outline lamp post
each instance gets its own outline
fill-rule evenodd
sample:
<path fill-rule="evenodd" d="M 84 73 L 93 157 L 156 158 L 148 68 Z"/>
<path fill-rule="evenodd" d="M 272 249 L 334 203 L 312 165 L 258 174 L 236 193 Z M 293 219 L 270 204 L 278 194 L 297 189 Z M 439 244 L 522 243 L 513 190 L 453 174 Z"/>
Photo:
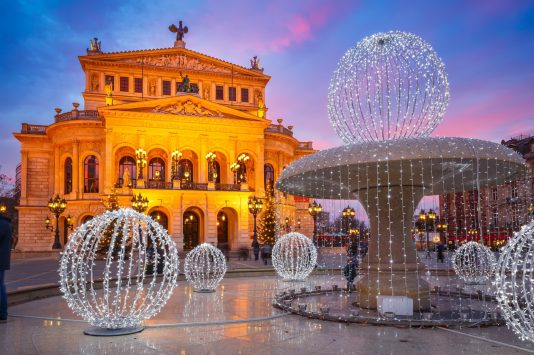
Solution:
<path fill-rule="evenodd" d="M 257 216 L 261 211 L 263 207 L 263 201 L 255 196 L 251 196 L 248 201 L 248 207 L 249 211 L 253 216 L 254 220 L 253 229 L 253 240 L 252 244 L 254 256 L 257 262 L 259 255 L 259 244 L 257 238 L 257 225 L 256 220 Z"/>
<path fill-rule="evenodd" d="M 148 207 L 148 203 L 149 201 L 147 197 L 143 197 L 139 192 L 138 196 L 133 196 L 131 201 L 132 203 L 132 208 L 138 212 L 141 213 L 145 212 Z"/>
<path fill-rule="evenodd" d="M 1 205 L 0 203 L 0 214 L 5 214 L 7 211 L 7 207 L 6 205 L 2 203 Z"/>
<path fill-rule="evenodd" d="M 250 158 L 248 154 L 244 153 L 242 153 L 237 157 L 237 161 L 231 164 L 230 167 L 231 171 L 234 172 L 234 183 L 245 183 L 247 182 L 247 178 L 246 174 L 247 173 L 243 174 L 243 169 L 246 165 L 246 163 Z"/>
<path fill-rule="evenodd" d="M 147 153 L 141 148 L 140 148 L 136 150 L 136 160 L 139 172 L 138 175 L 138 180 L 140 180 L 144 179 L 143 174 L 143 168 L 146 167 L 147 162 L 146 157 L 147 159 Z"/>
<path fill-rule="evenodd" d="M 211 182 L 215 182 L 217 178 L 217 173 L 214 168 L 214 163 L 216 158 L 216 154 L 213 152 L 208 152 L 205 157 L 208 163 L 208 181 Z"/>
<path fill-rule="evenodd" d="M 321 204 L 317 204 L 314 200 L 312 203 L 309 203 L 308 210 L 309 214 L 312 216 L 313 220 L 314 227 L 313 234 L 313 242 L 317 247 L 317 219 L 318 215 L 322 212 L 322 208 Z"/>
<path fill-rule="evenodd" d="M 182 156 L 182 154 L 179 150 L 175 150 L 171 153 L 172 165 L 172 180 L 174 180 L 178 178 L 178 169 L 179 161 Z"/>
<path fill-rule="evenodd" d="M 52 248 L 55 249 L 61 249 L 60 239 L 59 232 L 59 217 L 65 210 L 67 206 L 67 203 L 65 199 L 60 198 L 57 194 L 55 198 L 50 198 L 47 206 L 50 212 L 54 215 L 56 220 L 55 233 L 54 242 Z M 54 232 L 54 228 L 50 224 L 50 220 L 47 216 L 46 225 L 47 229 L 49 229 Z"/>
<path fill-rule="evenodd" d="M 351 228 L 352 227 L 351 224 L 352 219 L 355 217 L 355 211 L 352 207 L 348 206 L 342 210 L 342 217 L 347 220 L 347 230 L 348 232 Z"/>
<path fill-rule="evenodd" d="M 436 217 L 436 213 L 431 209 L 427 212 L 423 209 L 422 208 L 419 214 L 419 220 L 422 226 L 424 226 L 424 230 L 426 231 L 426 258 L 430 258 L 429 234 L 430 230 L 434 229 Z"/>
<path fill-rule="evenodd" d="M 297 228 L 300 232 L 301 224 L 301 220 L 299 216 L 297 219 Z"/>

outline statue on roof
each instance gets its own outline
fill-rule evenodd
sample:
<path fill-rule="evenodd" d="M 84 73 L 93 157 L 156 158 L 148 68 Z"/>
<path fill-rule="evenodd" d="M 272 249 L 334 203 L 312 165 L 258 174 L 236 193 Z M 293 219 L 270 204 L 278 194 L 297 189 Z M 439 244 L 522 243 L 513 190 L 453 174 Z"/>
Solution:
<path fill-rule="evenodd" d="M 101 41 L 99 41 L 97 37 L 92 38 L 94 39 L 90 39 L 90 46 L 91 47 L 87 48 L 87 52 L 97 53 L 101 53 Z"/>
<path fill-rule="evenodd" d="M 169 26 L 169 30 L 174 33 L 176 33 L 176 36 L 175 47 L 183 48 L 185 47 L 185 43 L 183 40 L 184 35 L 189 32 L 188 31 L 188 27 L 182 25 L 182 21 L 180 19 L 179 24 L 178 28 L 176 25 L 172 24 Z"/>
<path fill-rule="evenodd" d="M 180 74 L 180 75 L 182 79 L 181 83 L 178 83 L 177 88 L 177 93 L 180 92 L 191 92 L 191 89 L 190 80 L 187 74 L 184 76 L 181 71 Z"/>
<path fill-rule="evenodd" d="M 250 59 L 251 69 L 253 70 L 262 71 L 263 73 L 263 68 L 260 68 L 260 60 L 257 56 L 253 56 L 253 57 L 254 58 Z"/>

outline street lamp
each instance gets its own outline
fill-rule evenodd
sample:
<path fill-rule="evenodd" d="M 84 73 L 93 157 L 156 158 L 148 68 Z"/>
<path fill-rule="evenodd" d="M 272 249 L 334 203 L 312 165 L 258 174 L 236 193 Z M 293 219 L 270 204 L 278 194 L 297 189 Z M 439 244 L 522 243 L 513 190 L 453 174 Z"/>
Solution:
<path fill-rule="evenodd" d="M 249 211 L 253 216 L 254 220 L 253 229 L 253 240 L 252 244 L 254 256 L 255 256 L 255 260 L 258 260 L 259 254 L 259 244 L 257 240 L 257 227 L 256 220 L 257 216 L 261 211 L 263 207 L 263 201 L 255 196 L 251 196 L 248 201 L 248 207 Z"/>
<path fill-rule="evenodd" d="M 423 209 L 420 210 L 419 217 L 420 224 L 424 229 L 425 232 L 426 230 L 426 253 L 428 259 L 430 256 L 429 235 L 429 232 L 434 229 L 435 226 L 436 214 L 431 208 L 428 212 L 428 213 Z"/>
<path fill-rule="evenodd" d="M 289 233 L 290 231 L 290 221 L 289 217 L 285 217 L 285 225 L 286 233 Z"/>
<path fill-rule="evenodd" d="M 308 210 L 309 214 L 312 216 L 313 220 L 314 227 L 313 234 L 313 242 L 317 247 L 317 219 L 318 215 L 322 212 L 322 208 L 321 204 L 317 204 L 314 200 L 312 203 L 309 203 Z"/>
<path fill-rule="evenodd" d="M 5 214 L 7 211 L 7 206 L 4 204 L 0 204 L 0 214 Z"/>
<path fill-rule="evenodd" d="M 133 196 L 131 201 L 132 203 L 132 208 L 138 212 L 141 213 L 145 212 L 148 207 L 148 203 L 149 201 L 147 197 L 143 197 L 139 192 L 138 196 Z"/>
<path fill-rule="evenodd" d="M 182 152 L 178 151 L 180 150 L 175 150 L 171 153 L 172 165 L 172 180 L 174 180 L 178 178 L 178 169 L 179 161 L 182 156 Z"/>
<path fill-rule="evenodd" d="M 55 249 L 61 249 L 61 246 L 59 236 L 59 217 L 65 210 L 67 206 L 67 203 L 65 199 L 60 198 L 57 194 L 55 198 L 50 198 L 47 206 L 50 212 L 55 215 L 56 222 L 54 242 L 52 248 Z M 54 232 L 54 228 L 50 224 L 50 220 L 47 216 L 46 223 L 47 229 L 48 229 Z"/>
<path fill-rule="evenodd" d="M 213 152 L 208 152 L 205 157 L 208 163 L 208 181 L 212 182 L 216 180 L 217 178 L 217 173 L 214 168 L 214 163 L 216 158 L 216 154 Z"/>
<path fill-rule="evenodd" d="M 352 220 L 355 216 L 355 211 L 352 207 L 348 206 L 342 210 L 342 217 L 347 220 L 347 231 L 351 229 L 351 222 Z"/>
<path fill-rule="evenodd" d="M 140 148 L 136 150 L 136 160 L 139 172 L 138 177 L 139 181 L 143 179 L 143 168 L 146 167 L 147 162 L 146 157 L 147 159 L 147 153 L 141 148 Z"/>
<path fill-rule="evenodd" d="M 300 230 L 301 226 L 301 220 L 299 216 L 297 219 L 297 229 Z"/>

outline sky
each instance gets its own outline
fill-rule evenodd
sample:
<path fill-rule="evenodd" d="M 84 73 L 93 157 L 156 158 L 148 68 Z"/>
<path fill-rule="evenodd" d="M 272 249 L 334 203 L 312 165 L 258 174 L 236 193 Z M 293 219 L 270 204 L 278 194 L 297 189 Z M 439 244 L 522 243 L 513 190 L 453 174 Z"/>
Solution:
<path fill-rule="evenodd" d="M 523 133 L 534 133 L 534 2 L 517 0 L 437 1 L 343 1 L 337 0 L 275 1 L 184 1 L 180 0 L 134 1 L 93 0 L 89 1 L 31 0 L 19 1 L 0 1 L 0 38 L 2 43 L 0 61 L 0 172 L 12 176 L 20 159 L 20 146 L 11 133 L 20 130 L 21 123 L 52 124 L 55 106 L 70 111 L 72 102 L 83 102 L 82 94 L 84 77 L 77 56 L 84 55 L 91 37 L 99 37 L 104 52 L 172 47 L 176 36 L 167 30 L 170 24 L 182 19 L 190 31 L 185 37 L 187 48 L 245 66 L 253 55 L 258 55 L 267 75 L 272 76 L 266 95 L 269 119 L 284 118 L 284 125 L 294 125 L 295 136 L 302 141 L 314 141 L 314 148 L 322 149 L 343 144 L 329 125 L 326 103 L 328 84 L 338 61 L 345 52 L 363 38 L 377 32 L 396 30 L 411 32 L 421 37 L 433 47 L 445 64 L 449 79 L 451 98 L 443 122 L 432 135 L 470 137 L 497 141 Z"/>

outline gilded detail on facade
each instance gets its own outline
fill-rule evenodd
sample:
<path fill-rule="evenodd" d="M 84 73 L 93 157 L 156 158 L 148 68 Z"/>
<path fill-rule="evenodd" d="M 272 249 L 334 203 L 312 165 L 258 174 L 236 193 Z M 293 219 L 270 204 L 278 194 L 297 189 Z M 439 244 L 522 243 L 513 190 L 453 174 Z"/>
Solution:
<path fill-rule="evenodd" d="M 199 71 L 221 73 L 231 73 L 230 69 L 203 62 L 196 58 L 191 58 L 182 54 L 171 54 L 167 55 L 164 55 L 148 57 L 143 57 L 125 60 L 124 62 L 163 67 L 173 67 L 186 70 L 184 69 Z"/>
<path fill-rule="evenodd" d="M 195 116 L 205 116 L 222 117 L 222 113 L 215 111 L 211 111 L 203 107 L 201 103 L 196 104 L 189 100 L 183 103 L 181 102 L 172 105 L 164 106 L 158 106 L 153 109 L 154 112 L 159 113 L 175 114 Z"/>

